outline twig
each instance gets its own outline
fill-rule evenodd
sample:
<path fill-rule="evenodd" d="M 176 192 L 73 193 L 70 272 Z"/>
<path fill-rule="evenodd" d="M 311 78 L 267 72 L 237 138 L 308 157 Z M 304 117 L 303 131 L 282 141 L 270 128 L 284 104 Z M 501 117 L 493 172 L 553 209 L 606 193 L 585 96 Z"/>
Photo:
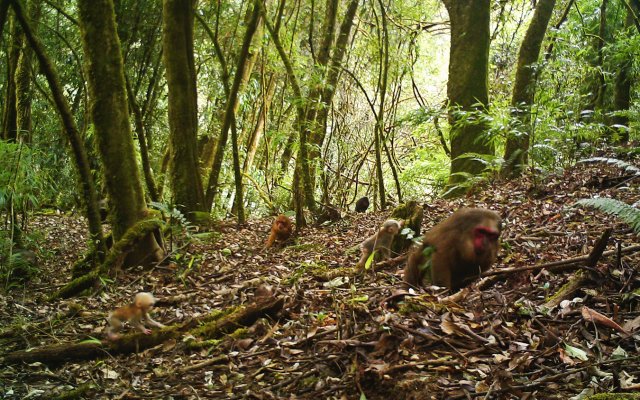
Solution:
<path fill-rule="evenodd" d="M 557 269 L 562 269 L 566 267 L 579 265 L 585 262 L 589 259 L 589 256 L 583 256 L 569 259 L 531 266 L 507 268 L 496 270 L 488 271 L 481 274 L 482 277 L 515 273 L 525 271 L 532 271 L 544 269 L 556 270 Z M 632 253 L 640 251 L 640 244 L 627 247 L 620 249 L 620 254 Z M 603 257 L 614 255 L 619 251 L 617 250 L 610 250 L 602 253 Z"/>

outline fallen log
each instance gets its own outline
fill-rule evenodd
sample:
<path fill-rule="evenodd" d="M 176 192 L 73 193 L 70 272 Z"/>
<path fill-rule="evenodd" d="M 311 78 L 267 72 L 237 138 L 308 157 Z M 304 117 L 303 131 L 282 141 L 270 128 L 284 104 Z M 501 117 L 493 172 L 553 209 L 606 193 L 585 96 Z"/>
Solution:
<path fill-rule="evenodd" d="M 241 327 L 247 327 L 252 325 L 259 319 L 263 317 L 275 317 L 284 306 L 284 298 L 269 297 L 257 300 L 256 303 L 239 307 L 227 313 L 217 311 L 199 318 L 190 320 L 184 323 L 154 331 L 150 336 L 140 333 L 125 335 L 114 341 L 99 341 L 95 340 L 78 343 L 64 343 L 10 353 L 0 359 L 0 364 L 13 364 L 23 362 L 27 363 L 40 362 L 47 364 L 57 364 L 72 361 L 96 359 L 113 355 L 140 352 L 186 333 L 199 337 L 212 338 L 219 337 L 232 332 Z"/>

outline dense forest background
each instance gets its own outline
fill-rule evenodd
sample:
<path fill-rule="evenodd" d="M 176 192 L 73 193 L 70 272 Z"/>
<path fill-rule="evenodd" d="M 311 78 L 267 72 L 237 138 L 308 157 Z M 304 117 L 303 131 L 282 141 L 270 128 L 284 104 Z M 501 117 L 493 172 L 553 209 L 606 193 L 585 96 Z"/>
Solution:
<path fill-rule="evenodd" d="M 246 1 L 148 0 L 0 0 L 0 290 L 1 352 L 0 393 L 8 398 L 67 396 L 78 398 L 150 397 L 281 398 L 292 395 L 326 398 L 561 398 L 637 388 L 638 312 L 637 235 L 640 230 L 638 147 L 638 50 L 640 46 L 640 0 L 258 0 Z M 401 267 L 411 242 L 463 205 L 495 210 L 504 222 L 495 271 L 484 272 L 482 282 L 446 298 L 432 288 L 400 288 Z M 114 341 L 104 341 L 105 313 L 130 301 L 142 290 L 158 296 L 159 319 L 168 327 Z M 401 231 L 402 249 L 372 270 L 354 271 L 359 244 L 391 217 L 412 223 Z M 294 237 L 265 250 L 274 215 L 285 214 L 296 224 Z M 365 214 L 353 212 L 357 201 L 366 196 L 371 205 Z M 618 249 L 604 251 L 614 241 Z"/>
<path fill-rule="evenodd" d="M 432 198 L 455 186 L 466 186 L 511 169 L 509 161 L 537 174 L 552 172 L 591 154 L 603 143 L 626 143 L 638 110 L 633 98 L 638 28 L 633 1 L 482 1 L 473 6 L 463 1 L 390 2 L 212 2 L 208 3 L 164 2 L 150 1 L 117 1 L 100 19 L 114 13 L 118 31 L 91 39 L 91 16 L 83 17 L 75 3 L 35 2 L 22 4 L 20 19 L 6 1 L 2 3 L 2 117 L 2 205 L 17 210 L 47 206 L 66 210 L 86 208 L 81 185 L 93 181 L 98 200 L 109 198 L 115 210 L 122 195 L 106 178 L 113 164 L 124 164 L 147 200 L 175 207 L 188 218 L 196 211 L 210 212 L 216 218 L 256 216 L 294 209 L 296 199 L 317 214 L 324 205 L 346 210 L 359 196 L 368 195 L 376 209 L 411 198 Z M 131 134 L 120 138 L 94 119 L 117 118 Z M 471 160 L 480 166 L 450 167 L 452 156 L 458 163 Z M 452 31 L 461 37 L 449 55 L 449 36 Z M 119 57 L 122 65 L 99 70 L 99 62 L 112 63 Z M 110 157 L 106 154 L 121 146 L 129 153 Z M 472 138 L 450 140 L 457 130 Z M 61 103 L 66 103 L 68 116 L 61 116 Z M 57 75 L 54 87 L 46 69 Z M 113 45 L 119 54 L 102 53 Z M 464 36 L 468 26 L 479 33 Z M 457 14 L 450 21 L 447 6 Z"/>

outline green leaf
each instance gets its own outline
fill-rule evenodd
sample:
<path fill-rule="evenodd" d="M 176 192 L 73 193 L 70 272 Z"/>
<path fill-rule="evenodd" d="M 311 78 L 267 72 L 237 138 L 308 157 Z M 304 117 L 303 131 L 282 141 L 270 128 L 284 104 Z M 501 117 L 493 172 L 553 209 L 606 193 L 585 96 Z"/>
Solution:
<path fill-rule="evenodd" d="M 377 250 L 374 250 L 369 256 L 365 264 L 365 270 L 371 269 L 370 268 L 375 258 L 375 254 L 377 253 Z"/>
<path fill-rule="evenodd" d="M 582 361 L 587 361 L 588 359 L 587 353 L 583 350 L 579 348 L 565 344 L 565 349 L 566 351 L 571 357 L 576 358 Z"/>

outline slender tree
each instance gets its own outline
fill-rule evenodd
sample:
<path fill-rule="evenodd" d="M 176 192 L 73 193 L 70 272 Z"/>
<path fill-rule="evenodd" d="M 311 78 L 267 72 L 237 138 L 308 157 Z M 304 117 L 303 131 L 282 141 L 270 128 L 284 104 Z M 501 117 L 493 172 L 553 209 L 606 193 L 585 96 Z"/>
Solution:
<path fill-rule="evenodd" d="M 232 124 L 235 120 L 235 115 L 238 105 L 238 96 L 243 84 L 249 78 L 246 74 L 248 66 L 253 64 L 250 52 L 251 42 L 260 22 L 260 8 L 258 4 L 260 0 L 254 1 L 251 16 L 247 26 L 237 63 L 233 83 L 230 89 L 227 101 L 220 135 L 216 144 L 213 161 L 210 172 L 206 192 L 205 201 L 208 208 L 210 208 L 218 191 L 218 183 L 228 134 Z M 237 176 L 238 171 L 234 168 L 234 172 Z"/>
<path fill-rule="evenodd" d="M 618 141 L 621 143 L 627 143 L 629 139 L 629 135 L 630 121 L 627 113 L 631 105 L 632 68 L 633 60 L 632 52 L 625 52 L 623 61 L 619 65 L 615 80 L 614 91 L 613 106 L 616 113 L 611 121 L 613 128 L 619 133 Z M 627 32 L 632 32 L 634 18 L 632 9 L 628 9 L 627 12 L 624 29 Z"/>
<path fill-rule="evenodd" d="M 17 101 L 16 78 L 20 54 L 22 50 L 23 38 L 23 34 L 19 24 L 14 18 L 10 18 L 10 39 L 8 43 L 7 82 L 5 90 L 5 97 L 2 124 L 2 137 L 6 140 L 15 141 L 18 135 L 17 116 Z"/>
<path fill-rule="evenodd" d="M 53 100 L 58 111 L 64 131 L 70 144 L 78 172 L 78 179 L 86 206 L 86 215 L 92 244 L 96 246 L 98 258 L 102 259 L 106 253 L 95 186 L 88 159 L 87 153 L 67 100 L 64 96 L 62 86 L 56 69 L 47 55 L 41 42 L 31 29 L 30 24 L 22 9 L 20 2 L 16 0 L 10 0 L 12 8 L 25 34 L 25 38 L 33 50 L 50 88 Z"/>
<path fill-rule="evenodd" d="M 518 57 L 515 80 L 511 102 L 514 120 L 513 127 L 510 131 L 511 135 L 507 139 L 504 158 L 505 162 L 502 173 L 506 176 L 511 177 L 519 176 L 528 162 L 528 153 L 531 134 L 531 108 L 534 102 L 535 88 L 535 81 L 538 75 L 538 69 L 537 65 L 543 40 L 557 0 L 540 0 L 537 4 L 531 21 L 521 45 Z"/>

